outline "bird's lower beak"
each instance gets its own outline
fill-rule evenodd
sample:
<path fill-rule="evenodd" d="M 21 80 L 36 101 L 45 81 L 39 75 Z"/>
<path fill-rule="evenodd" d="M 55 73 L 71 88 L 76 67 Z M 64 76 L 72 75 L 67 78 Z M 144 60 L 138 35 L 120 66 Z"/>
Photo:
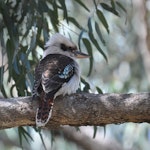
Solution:
<path fill-rule="evenodd" d="M 86 58 L 91 57 L 87 54 L 83 53 L 79 51 L 75 51 L 74 53 L 77 58 Z"/>

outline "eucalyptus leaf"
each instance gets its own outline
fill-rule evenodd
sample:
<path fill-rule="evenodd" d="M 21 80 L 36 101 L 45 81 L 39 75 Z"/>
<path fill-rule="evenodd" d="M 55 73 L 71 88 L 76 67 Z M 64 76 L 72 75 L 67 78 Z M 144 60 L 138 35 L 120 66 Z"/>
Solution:
<path fill-rule="evenodd" d="M 89 92 L 90 88 L 90 84 L 84 79 L 82 78 L 84 77 L 81 77 L 81 81 L 84 85 L 83 91 L 85 92 Z"/>
<path fill-rule="evenodd" d="M 0 66 L 0 90 L 3 83 L 4 71 L 4 65 L 2 66 Z"/>
<path fill-rule="evenodd" d="M 97 22 L 95 22 L 95 29 L 97 33 L 99 38 L 104 45 L 106 44 L 105 40 L 104 39 L 101 31 L 99 26 Z"/>
<path fill-rule="evenodd" d="M 119 2 L 116 1 L 116 3 L 126 14 L 127 12 L 127 11 L 123 5 Z"/>
<path fill-rule="evenodd" d="M 0 11 L 3 17 L 4 22 L 6 27 L 7 27 L 9 35 L 11 40 L 10 43 L 11 41 L 11 47 L 12 45 L 11 49 L 15 51 L 18 49 L 19 43 L 19 38 L 17 28 L 14 23 L 14 22 L 10 16 L 9 11 L 7 11 L 8 9 L 7 5 L 5 5 L 4 1 L 0 1 Z"/>
<path fill-rule="evenodd" d="M 12 46 L 11 47 L 11 42 L 8 38 L 6 45 L 6 50 L 8 59 L 8 63 L 9 75 L 8 82 L 10 82 L 10 78 L 11 80 L 13 65 L 12 67 L 13 59 L 13 51 L 11 50 Z"/>
<path fill-rule="evenodd" d="M 96 87 L 96 89 L 99 94 L 103 94 L 102 88 L 101 90 L 99 87 Z"/>
<path fill-rule="evenodd" d="M 44 13 L 48 12 L 49 8 L 47 4 L 48 3 L 43 2 L 45 1 L 39 0 L 38 3 L 38 12 L 43 13 Z M 31 0 L 33 1 L 35 0 Z M 32 4 L 31 6 L 33 6 Z"/>
<path fill-rule="evenodd" d="M 108 33 L 109 33 L 109 27 L 104 15 L 103 14 L 98 8 L 96 12 L 96 13 L 99 19 L 102 23 Z"/>
<path fill-rule="evenodd" d="M 98 129 L 97 126 L 93 126 L 94 131 L 93 136 L 94 139 L 96 137 L 97 129 Z"/>
<path fill-rule="evenodd" d="M 80 0 L 73 0 L 75 1 L 81 6 L 89 12 L 90 11 L 84 3 Z"/>
<path fill-rule="evenodd" d="M 88 22 L 88 24 L 89 32 L 93 32 L 92 25 L 91 17 L 89 17 Z"/>
<path fill-rule="evenodd" d="M 65 18 L 68 24 L 68 15 L 67 8 L 65 2 L 65 0 L 59 0 L 60 5 L 61 4 L 63 12 L 64 20 Z"/>
<path fill-rule="evenodd" d="M 115 8 L 115 4 L 114 0 L 111 0 L 111 5 L 114 10 Z"/>
<path fill-rule="evenodd" d="M 18 127 L 18 130 L 20 142 L 21 147 L 23 147 L 22 143 L 23 137 L 29 144 L 29 139 L 32 141 L 34 141 L 32 137 L 24 128 L 25 127 Z"/>
<path fill-rule="evenodd" d="M 58 32 L 58 23 L 59 25 L 58 16 L 58 7 L 56 3 L 56 1 L 53 1 L 52 5 L 53 9 L 49 9 L 48 13 L 50 17 L 52 26 L 53 26 L 55 31 Z"/>
<path fill-rule="evenodd" d="M 3 97 L 7 98 L 8 97 L 5 89 L 3 83 L 0 88 L 3 95 Z"/>
<path fill-rule="evenodd" d="M 49 37 L 49 25 L 46 18 L 44 18 L 43 27 L 43 31 L 44 43 L 46 43 L 48 41 Z M 40 44 L 40 41 L 39 42 Z"/>
<path fill-rule="evenodd" d="M 107 56 L 106 55 L 103 51 L 99 45 L 97 41 L 93 35 L 94 34 L 90 33 L 89 34 L 90 39 L 97 49 L 103 56 L 106 61 L 107 63 L 108 61 Z"/>
<path fill-rule="evenodd" d="M 68 17 L 69 22 L 71 22 L 77 27 L 80 29 L 82 29 L 81 25 L 80 25 L 74 17 Z"/>
<path fill-rule="evenodd" d="M 82 40 L 85 46 L 90 57 L 89 60 L 90 58 L 90 64 L 88 76 L 91 74 L 93 66 L 93 55 L 92 48 L 91 44 L 89 40 L 85 38 L 82 38 Z"/>
<path fill-rule="evenodd" d="M 105 3 L 100 3 L 101 6 L 106 10 L 116 15 L 117 16 L 119 16 L 119 14 L 117 10 L 116 10 L 114 6 L 114 8 Z"/>
<path fill-rule="evenodd" d="M 83 28 L 80 33 L 78 38 L 78 42 L 79 50 L 81 50 L 81 44 L 80 44 L 83 34 L 85 31 Z"/>
<path fill-rule="evenodd" d="M 13 68 L 17 75 L 18 74 L 19 76 L 20 73 L 18 65 L 18 61 L 16 57 L 15 56 L 13 63 Z"/>

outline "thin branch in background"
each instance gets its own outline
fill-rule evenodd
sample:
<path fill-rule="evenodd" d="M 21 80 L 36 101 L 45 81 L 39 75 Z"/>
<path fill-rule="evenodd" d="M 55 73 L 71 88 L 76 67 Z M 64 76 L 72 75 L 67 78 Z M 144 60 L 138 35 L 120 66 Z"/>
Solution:
<path fill-rule="evenodd" d="M 64 138 L 70 142 L 76 143 L 76 145 L 80 146 L 82 149 L 87 150 L 101 150 L 99 149 L 104 150 L 123 150 L 122 146 L 116 141 L 115 140 L 109 141 L 105 139 L 104 138 L 103 143 L 101 140 L 97 140 L 93 139 L 81 132 L 77 132 L 74 128 L 68 127 L 65 127 L 61 128 L 61 130 L 55 130 L 54 132 L 54 136 L 58 137 L 58 136 L 62 137 L 62 134 Z M 107 144 L 110 143 L 112 144 Z"/>

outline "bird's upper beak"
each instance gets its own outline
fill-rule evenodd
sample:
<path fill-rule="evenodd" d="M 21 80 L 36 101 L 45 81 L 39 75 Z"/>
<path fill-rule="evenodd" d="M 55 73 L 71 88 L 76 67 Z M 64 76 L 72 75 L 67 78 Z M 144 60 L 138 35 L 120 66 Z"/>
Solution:
<path fill-rule="evenodd" d="M 86 58 L 91 57 L 87 54 L 83 53 L 79 51 L 75 51 L 74 53 L 77 58 Z"/>

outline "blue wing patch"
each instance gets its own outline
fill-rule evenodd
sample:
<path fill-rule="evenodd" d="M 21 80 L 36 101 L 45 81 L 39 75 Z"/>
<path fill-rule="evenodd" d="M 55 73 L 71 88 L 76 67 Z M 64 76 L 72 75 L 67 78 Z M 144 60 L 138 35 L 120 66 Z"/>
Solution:
<path fill-rule="evenodd" d="M 73 75 L 74 71 L 74 67 L 70 64 L 69 64 L 64 68 L 63 73 L 62 71 L 60 75 L 59 73 L 59 77 L 63 79 L 66 79 Z"/>

